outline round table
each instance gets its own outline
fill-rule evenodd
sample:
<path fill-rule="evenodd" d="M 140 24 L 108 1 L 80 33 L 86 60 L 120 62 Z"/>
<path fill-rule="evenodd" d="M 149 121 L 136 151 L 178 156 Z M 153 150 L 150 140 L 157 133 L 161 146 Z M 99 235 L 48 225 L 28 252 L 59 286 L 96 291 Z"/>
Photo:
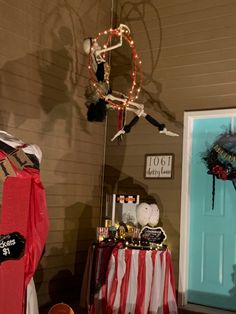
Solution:
<path fill-rule="evenodd" d="M 92 293 L 89 300 L 89 314 L 152 314 L 156 313 L 161 314 L 174 314 L 178 313 L 177 308 L 174 278 L 170 251 L 167 248 L 165 251 L 122 248 L 114 247 L 96 247 L 93 251 L 93 266 L 89 270 L 94 274 L 89 276 L 91 281 Z"/>

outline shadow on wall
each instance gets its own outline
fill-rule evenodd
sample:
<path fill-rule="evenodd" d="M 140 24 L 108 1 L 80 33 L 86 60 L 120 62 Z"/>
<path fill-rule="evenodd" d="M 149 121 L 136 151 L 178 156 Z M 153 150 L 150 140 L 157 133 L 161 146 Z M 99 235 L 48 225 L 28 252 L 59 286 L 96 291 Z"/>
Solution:
<path fill-rule="evenodd" d="M 85 105 L 78 102 L 79 93 L 82 95 L 85 91 L 79 92 L 79 82 L 82 69 L 80 65 L 84 63 L 84 59 L 79 64 L 78 55 L 78 31 L 74 28 L 79 22 L 80 32 L 83 27 L 78 14 L 74 13 L 73 8 L 69 7 L 70 11 L 67 15 L 72 21 L 68 22 L 69 18 L 65 19 L 62 14 L 66 7 L 66 0 L 64 5 L 58 7 L 50 12 L 42 25 L 41 33 L 47 40 L 41 42 L 41 46 L 51 47 L 50 49 L 36 50 L 19 58 L 8 61 L 1 67 L 0 82 L 0 99 L 1 103 L 0 116 L 0 125 L 18 127 L 28 120 L 37 120 L 40 124 L 37 128 L 37 132 L 40 132 L 44 137 L 46 132 L 51 131 L 58 120 L 61 121 L 66 133 L 70 136 L 72 135 L 73 123 L 77 123 L 75 117 L 79 117 L 79 124 L 83 131 L 88 132 L 87 127 L 87 122 L 82 109 Z"/>
<path fill-rule="evenodd" d="M 39 71 L 42 84 L 42 91 L 40 99 L 40 105 L 45 115 L 45 120 L 42 131 L 46 132 L 51 130 L 58 119 L 65 120 L 65 132 L 71 137 L 76 114 L 80 120 L 79 123 L 83 131 L 88 132 L 85 118 L 81 109 L 81 105 L 78 101 L 78 96 L 82 94 L 79 89 L 79 84 L 81 77 L 82 68 L 79 63 L 84 64 L 84 60 L 79 61 L 79 48 L 84 37 L 84 26 L 81 17 L 74 7 L 70 5 L 67 0 L 63 0 L 55 3 L 44 1 L 41 5 L 42 12 L 48 12 L 42 16 L 43 22 L 40 34 L 40 44 L 43 46 L 49 46 L 53 48 L 50 51 L 44 50 L 38 54 L 39 64 Z"/>
<path fill-rule="evenodd" d="M 87 255 L 88 248 L 91 243 L 95 241 L 96 237 L 96 227 L 99 223 L 99 212 L 96 208 L 99 206 L 100 202 L 99 194 L 100 192 L 97 186 L 88 186 L 84 187 L 80 179 L 80 172 L 77 168 L 70 168 L 71 160 L 74 160 L 75 151 L 68 154 L 64 155 L 62 159 L 58 162 L 54 170 L 57 175 L 56 181 L 62 182 L 47 187 L 47 196 L 53 195 L 61 203 L 52 207 L 58 206 L 60 213 L 57 218 L 51 219 L 52 233 L 54 233 L 55 243 L 48 243 L 48 247 L 45 271 L 48 271 L 47 267 L 52 267 L 54 275 L 49 278 L 48 291 L 51 305 L 61 302 L 67 303 L 76 311 L 78 310 L 79 300 L 83 276 Z M 80 198 L 87 200 L 83 202 Z M 51 276 L 49 271 L 48 276 Z M 82 179 L 85 175 L 82 175 Z"/>
<path fill-rule="evenodd" d="M 82 112 L 80 103 L 78 103 L 77 97 L 79 93 L 78 89 L 79 81 L 79 75 L 78 71 L 75 67 L 79 60 L 75 61 L 71 52 L 73 48 L 73 35 L 70 29 L 62 25 L 58 30 L 53 29 L 51 32 L 52 44 L 52 49 L 48 50 L 40 51 L 39 64 L 39 72 L 42 84 L 40 100 L 40 105 L 45 114 L 46 118 L 42 131 L 47 132 L 53 129 L 55 121 L 59 119 L 65 120 L 65 130 L 68 135 L 72 136 L 72 127 L 75 114 L 80 118 L 80 124 L 82 129 L 87 133 L 87 123 Z"/>
<path fill-rule="evenodd" d="M 143 78 L 142 89 L 140 94 L 139 101 L 144 103 L 146 108 L 146 113 L 149 113 L 147 109 L 151 109 L 160 114 L 163 118 L 172 123 L 179 129 L 183 128 L 183 123 L 177 120 L 174 113 L 169 110 L 167 105 L 161 100 L 162 84 L 156 80 L 157 74 L 157 68 L 161 54 L 162 44 L 162 29 L 161 20 L 156 2 L 155 0 L 148 1 L 126 1 L 121 7 L 119 17 L 116 15 L 116 26 L 121 23 L 126 24 L 130 27 L 132 35 L 137 45 L 139 44 L 139 40 L 135 38 L 135 28 L 132 32 L 132 23 L 139 22 L 139 34 L 142 30 L 144 34 L 142 39 L 146 41 L 141 44 L 146 46 L 145 52 L 150 54 L 147 58 L 150 62 L 144 67 L 143 65 Z M 121 79 L 126 80 L 126 86 L 129 86 L 130 82 L 130 70 L 129 66 L 130 62 L 128 55 L 129 55 L 128 51 L 124 52 L 126 50 L 116 50 L 113 55 L 112 62 L 112 71 L 113 69 L 112 77 L 114 84 L 113 88 L 116 89 L 116 84 L 120 84 Z M 150 18 L 150 13 L 157 22 L 157 28 L 153 34 L 151 29 L 146 25 Z M 121 74 L 121 66 L 122 64 L 126 66 L 122 68 L 123 72 Z M 162 122 L 158 117 L 153 117 Z M 159 34 L 157 33 L 159 28 Z"/>
<path fill-rule="evenodd" d="M 43 85 L 42 96 L 40 100 L 42 108 L 47 115 L 43 131 L 50 130 L 57 119 L 65 120 L 66 116 L 65 126 L 67 134 L 72 135 L 73 124 L 78 123 L 80 127 L 84 132 L 89 133 L 88 128 L 87 120 L 85 116 L 86 107 L 83 100 L 84 88 L 79 91 L 79 86 L 85 84 L 80 84 L 82 77 L 83 65 L 87 64 L 87 56 L 83 55 L 82 46 L 83 39 L 88 36 L 89 20 L 96 20 L 95 25 L 99 25 L 100 17 L 99 11 L 103 9 L 101 1 L 80 1 L 73 5 L 70 0 L 61 0 L 55 2 L 47 1 L 43 1 L 41 5 L 42 12 L 48 12 L 43 18 L 42 29 L 40 36 L 40 41 L 43 46 L 48 46 L 48 41 L 53 49 L 48 56 L 51 61 L 48 67 L 47 59 L 42 58 L 42 63 L 40 66 L 40 74 Z M 57 101 L 51 101 L 51 94 L 47 87 L 51 84 L 48 71 L 51 77 L 60 75 L 64 78 L 61 82 L 57 82 L 56 76 L 54 84 L 57 90 L 62 89 L 65 92 L 61 96 L 59 91 Z M 79 56 L 83 56 L 83 60 L 79 60 Z M 55 69 L 55 64 L 61 65 Z M 49 35 L 52 37 L 48 40 Z M 57 52 L 55 56 L 54 50 Z M 79 119 L 76 120 L 76 115 Z"/>
<path fill-rule="evenodd" d="M 52 39 L 52 50 L 41 52 L 43 60 L 43 56 L 45 53 L 45 60 L 45 64 L 40 64 L 39 71 L 40 76 L 42 81 L 42 93 L 40 96 L 40 103 L 43 110 L 47 113 L 51 112 L 55 106 L 61 105 L 59 104 L 69 102 L 70 98 L 69 86 L 67 86 L 67 79 L 69 70 L 73 61 L 71 55 L 69 51 L 69 47 L 72 47 L 73 42 L 71 30 L 63 26 L 56 33 L 53 29 L 51 33 Z M 53 87 L 58 90 L 59 96 L 59 101 L 53 100 L 51 91 L 48 87 L 51 85 L 53 85 L 52 78 L 57 79 L 57 71 L 60 78 Z M 56 65 L 60 65 L 60 68 L 56 69 Z M 60 115 L 63 116 L 63 111 Z M 46 56 L 48 52 L 49 56 Z M 65 111 L 64 115 L 67 115 Z"/>
<path fill-rule="evenodd" d="M 92 206 L 78 202 L 65 208 L 64 230 L 59 232 L 63 233 L 62 247 L 52 247 L 48 254 L 51 258 L 56 259 L 56 264 L 62 267 L 49 281 L 48 290 L 50 298 L 52 304 L 63 302 L 69 304 L 76 312 L 78 309 L 80 292 L 82 283 L 83 275 L 87 254 L 87 249 L 90 243 L 94 242 L 95 236 L 95 230 L 92 226 L 92 223 L 90 219 L 92 216 Z M 66 264 L 69 268 L 65 267 Z"/>

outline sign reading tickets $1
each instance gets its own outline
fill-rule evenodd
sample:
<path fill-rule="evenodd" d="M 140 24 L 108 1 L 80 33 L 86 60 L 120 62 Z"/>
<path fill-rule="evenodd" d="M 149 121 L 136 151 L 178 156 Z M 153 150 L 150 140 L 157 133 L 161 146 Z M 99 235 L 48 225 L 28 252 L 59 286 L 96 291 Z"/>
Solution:
<path fill-rule="evenodd" d="M 0 235 L 0 263 L 5 261 L 7 260 L 18 259 L 22 257 L 24 253 L 25 245 L 25 240 L 23 236 L 19 233 L 17 232 L 16 232 L 4 235 Z"/>

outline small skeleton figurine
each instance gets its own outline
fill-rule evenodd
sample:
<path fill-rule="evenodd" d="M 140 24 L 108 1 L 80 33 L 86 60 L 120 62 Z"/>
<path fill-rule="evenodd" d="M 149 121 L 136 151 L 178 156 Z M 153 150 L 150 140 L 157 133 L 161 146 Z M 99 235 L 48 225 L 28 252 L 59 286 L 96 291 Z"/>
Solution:
<path fill-rule="evenodd" d="M 135 115 L 131 122 L 123 126 L 115 135 L 111 140 L 131 131 L 132 127 L 138 122 L 140 117 L 144 117 L 149 123 L 158 128 L 160 134 L 164 134 L 170 136 L 178 136 L 178 134 L 167 130 L 166 126 L 155 119 L 144 111 L 144 105 L 136 102 L 135 101 L 138 97 L 141 87 L 142 78 L 141 77 L 141 62 L 135 49 L 134 42 L 131 37 L 129 28 L 126 25 L 120 24 L 119 28 L 107 30 L 102 33 L 99 33 L 98 37 L 94 39 L 90 38 L 85 39 L 83 45 L 84 51 L 89 57 L 89 63 L 88 65 L 90 85 L 87 89 L 85 93 L 87 100 L 88 113 L 87 114 L 88 121 L 96 121 L 103 122 L 109 109 L 125 110 L 133 112 Z M 106 54 L 109 52 L 122 46 L 124 38 L 127 41 L 132 51 L 133 80 L 131 90 L 127 96 L 120 92 L 112 91 L 111 90 L 109 82 L 110 66 L 106 60 Z M 103 45 L 103 49 L 98 43 L 98 39 L 103 36 L 108 36 L 107 43 Z M 111 43 L 111 38 L 118 35 L 119 41 L 113 45 Z"/>

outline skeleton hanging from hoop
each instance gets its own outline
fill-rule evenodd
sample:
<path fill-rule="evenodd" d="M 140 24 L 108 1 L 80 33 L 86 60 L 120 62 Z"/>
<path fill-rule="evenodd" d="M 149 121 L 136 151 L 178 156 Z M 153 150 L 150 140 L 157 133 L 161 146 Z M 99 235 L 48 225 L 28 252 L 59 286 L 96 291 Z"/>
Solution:
<path fill-rule="evenodd" d="M 134 42 L 130 35 L 130 29 L 125 25 L 121 23 L 118 28 L 106 30 L 103 32 L 98 34 L 97 38 L 86 38 L 83 45 L 84 51 L 89 57 L 88 66 L 90 85 L 87 89 L 85 95 L 87 98 L 87 103 L 88 111 L 87 115 L 88 121 L 96 121 L 103 122 L 109 109 L 115 109 L 121 112 L 129 111 L 134 113 L 135 117 L 127 124 L 122 125 L 122 126 L 112 139 L 112 141 L 123 134 L 130 132 L 132 127 L 138 122 L 140 117 L 144 117 L 149 123 L 158 128 L 159 133 L 171 136 L 178 136 L 178 134 L 167 130 L 166 126 L 155 119 L 144 111 L 144 105 L 136 102 L 140 93 L 142 81 L 142 77 L 141 60 L 140 60 L 135 47 Z M 124 40 L 127 42 L 132 52 L 132 83 L 128 95 L 124 95 L 123 93 L 111 90 L 109 82 L 110 70 L 110 66 L 108 62 L 109 52 L 122 46 Z M 101 47 L 100 42 L 103 38 L 103 48 Z"/>

